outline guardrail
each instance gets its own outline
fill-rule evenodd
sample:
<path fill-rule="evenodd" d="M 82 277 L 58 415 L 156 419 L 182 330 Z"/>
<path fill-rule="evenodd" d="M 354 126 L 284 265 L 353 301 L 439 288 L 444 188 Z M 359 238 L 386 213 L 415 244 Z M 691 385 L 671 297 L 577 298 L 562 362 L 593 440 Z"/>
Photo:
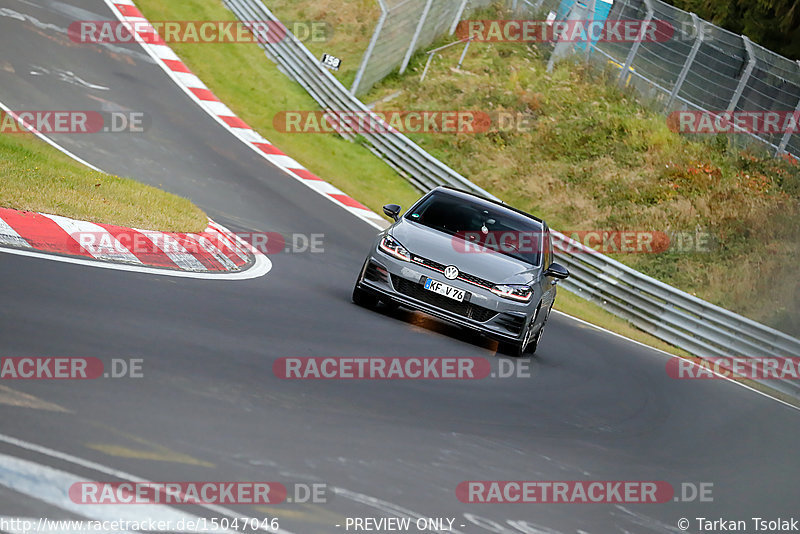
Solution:
<path fill-rule="evenodd" d="M 744 360 L 759 357 L 800 357 L 800 340 L 702 300 L 636 271 L 613 259 L 594 251 L 558 232 L 554 232 L 554 245 L 559 251 L 559 258 L 571 271 L 570 278 L 561 282 L 564 288 L 598 304 L 608 311 L 629 321 L 639 328 L 698 357 L 705 358 L 723 357 Z M 356 98 L 287 30 L 286 38 L 273 42 L 265 37 L 261 43 L 268 56 L 278 64 L 284 72 L 303 86 L 323 109 L 370 114 L 370 110 Z M 490 198 L 496 198 L 431 155 L 400 133 L 363 133 L 369 148 L 423 192 L 440 185 L 448 185 L 471 191 Z M 280 20 L 259 0 L 224 0 L 226 5 L 242 20 L 268 20 L 280 25 Z M 789 395 L 800 397 L 800 380 L 767 380 L 758 381 Z"/>

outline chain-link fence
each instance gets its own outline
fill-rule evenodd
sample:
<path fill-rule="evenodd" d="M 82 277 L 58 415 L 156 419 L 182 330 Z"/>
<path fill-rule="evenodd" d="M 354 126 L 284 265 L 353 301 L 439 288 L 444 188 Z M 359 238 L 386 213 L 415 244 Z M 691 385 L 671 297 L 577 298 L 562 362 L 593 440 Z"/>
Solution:
<path fill-rule="evenodd" d="M 403 72 L 414 52 L 430 44 L 439 37 L 448 32 L 453 33 L 462 17 L 476 7 L 488 5 L 493 0 L 377 0 L 381 8 L 381 14 L 368 48 L 364 56 L 351 89 L 351 94 L 360 95 L 369 90 L 373 85 L 398 68 Z"/>
<path fill-rule="evenodd" d="M 796 156 L 800 155 L 800 138 L 791 122 L 781 120 L 778 128 L 764 128 L 763 119 L 770 111 L 797 118 L 800 111 L 800 64 L 761 47 L 745 37 L 730 32 L 658 0 L 616 0 L 608 17 L 608 21 L 660 21 L 658 28 L 671 28 L 674 33 L 657 35 L 655 40 L 640 39 L 629 42 L 600 41 L 588 49 L 589 58 L 619 68 L 619 85 L 634 87 L 646 102 L 667 113 L 678 110 L 693 110 L 722 116 L 722 113 L 753 113 L 762 118 L 761 128 L 741 128 L 736 135 L 758 140 L 778 153 L 788 152 Z M 537 17 L 549 11 L 562 15 L 565 4 L 587 10 L 590 19 L 595 2 L 591 0 L 520 0 L 516 17 Z"/>
<path fill-rule="evenodd" d="M 800 118 L 800 64 L 768 50 L 750 41 L 659 0 L 615 0 L 608 15 L 607 21 L 657 21 L 659 29 L 671 28 L 669 34 L 656 34 L 656 39 L 602 40 L 589 46 L 583 44 L 572 47 L 587 53 L 590 59 L 619 69 L 619 85 L 635 88 L 644 102 L 667 113 L 679 110 L 693 110 L 712 114 L 731 113 L 751 113 L 761 118 L 762 128 L 738 128 L 736 138 L 761 141 L 777 153 L 787 152 L 800 157 L 800 136 L 785 117 Z M 447 32 L 453 33 L 458 22 L 475 8 L 491 4 L 493 0 L 376 0 L 380 4 L 382 13 L 351 89 L 351 94 L 358 95 L 368 91 L 374 84 L 399 67 L 402 73 L 414 52 L 428 45 Z M 516 19 L 542 20 L 551 11 L 561 21 L 574 14 L 574 9 L 582 9 L 591 21 L 599 0 L 506 0 Z M 771 112 L 782 113 L 781 128 L 765 128 L 764 117 Z"/>

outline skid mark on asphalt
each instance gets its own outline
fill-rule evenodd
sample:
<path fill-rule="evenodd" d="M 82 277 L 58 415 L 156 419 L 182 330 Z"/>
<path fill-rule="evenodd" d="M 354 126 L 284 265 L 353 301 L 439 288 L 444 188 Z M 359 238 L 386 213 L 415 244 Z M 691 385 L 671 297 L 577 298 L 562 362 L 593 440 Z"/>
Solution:
<path fill-rule="evenodd" d="M 101 425 L 96 425 L 107 431 L 140 445 L 140 448 L 132 448 L 116 444 L 90 443 L 84 444 L 88 448 L 112 456 L 125 458 L 192 465 L 209 468 L 217 467 L 212 463 L 200 460 L 186 454 L 174 451 L 165 446 L 157 444 L 143 438 Z"/>
<path fill-rule="evenodd" d="M 20 392 L 5 386 L 0 386 L 0 404 L 18 407 L 57 412 L 68 413 L 74 413 L 58 405 L 45 401 L 27 393 Z"/>

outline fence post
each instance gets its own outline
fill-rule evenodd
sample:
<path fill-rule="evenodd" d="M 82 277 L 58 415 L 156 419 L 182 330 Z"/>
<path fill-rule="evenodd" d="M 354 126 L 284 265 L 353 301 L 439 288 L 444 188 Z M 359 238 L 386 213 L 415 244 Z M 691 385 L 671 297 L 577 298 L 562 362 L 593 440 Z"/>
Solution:
<path fill-rule="evenodd" d="M 700 46 L 703 41 L 703 26 L 699 24 L 699 18 L 693 13 L 691 13 L 693 23 L 697 36 L 688 55 L 685 63 L 671 92 L 664 110 L 669 110 L 678 94 L 681 87 L 696 56 Z"/>
<path fill-rule="evenodd" d="M 629 0 L 624 0 L 624 2 L 621 7 L 616 20 L 622 20 L 621 18 L 628 6 Z"/>
<path fill-rule="evenodd" d="M 398 73 L 403 74 L 408 65 L 416 47 L 417 42 L 428 16 L 433 0 L 427 0 L 426 4 L 421 15 L 420 19 L 405 56 Z"/>
<path fill-rule="evenodd" d="M 384 0 L 377 0 L 381 9 L 381 14 L 368 46 L 351 87 L 350 94 L 354 96 L 356 95 L 363 76 L 374 49 L 381 33 L 387 17 L 388 11 L 384 2 Z"/>
<path fill-rule="evenodd" d="M 730 113 L 734 112 L 743 93 L 745 87 L 756 64 L 756 60 L 753 51 L 751 43 L 748 37 L 742 35 L 743 42 L 748 58 L 748 63 L 739 81 L 736 89 L 727 108 L 727 112 Z"/>
<path fill-rule="evenodd" d="M 644 0 L 644 2 L 647 12 L 638 37 L 632 46 L 626 59 L 625 63 L 622 67 L 618 83 L 619 87 L 624 87 L 626 78 L 639 48 L 644 37 L 644 32 L 651 22 L 654 15 L 654 10 L 650 0 Z"/>
<path fill-rule="evenodd" d="M 456 13 L 455 17 L 451 26 L 449 34 L 452 35 L 456 30 L 459 23 L 460 22 L 467 4 L 468 0 L 462 0 L 461 4 L 458 9 Z"/>
<path fill-rule="evenodd" d="M 461 55 L 458 63 L 457 68 L 460 69 L 472 40 L 472 38 L 469 38 L 466 43 Z"/>
<path fill-rule="evenodd" d="M 776 156 L 782 154 L 786 152 L 786 147 L 790 139 L 794 132 L 789 128 L 784 134 L 776 152 Z M 798 99 L 798 102 L 794 110 L 793 115 L 796 122 L 800 113 L 800 99 Z M 800 68 L 800 59 L 796 63 Z"/>

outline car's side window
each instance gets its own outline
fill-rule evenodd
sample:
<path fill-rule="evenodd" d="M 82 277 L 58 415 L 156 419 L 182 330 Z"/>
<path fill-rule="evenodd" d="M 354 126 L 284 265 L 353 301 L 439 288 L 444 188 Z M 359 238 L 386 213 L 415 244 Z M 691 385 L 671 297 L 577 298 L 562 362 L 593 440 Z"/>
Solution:
<path fill-rule="evenodd" d="M 554 262 L 554 257 L 553 246 L 550 232 L 548 229 L 546 239 L 546 244 L 548 252 L 548 261 L 545 265 L 545 268 L 549 268 L 550 264 Z"/>

